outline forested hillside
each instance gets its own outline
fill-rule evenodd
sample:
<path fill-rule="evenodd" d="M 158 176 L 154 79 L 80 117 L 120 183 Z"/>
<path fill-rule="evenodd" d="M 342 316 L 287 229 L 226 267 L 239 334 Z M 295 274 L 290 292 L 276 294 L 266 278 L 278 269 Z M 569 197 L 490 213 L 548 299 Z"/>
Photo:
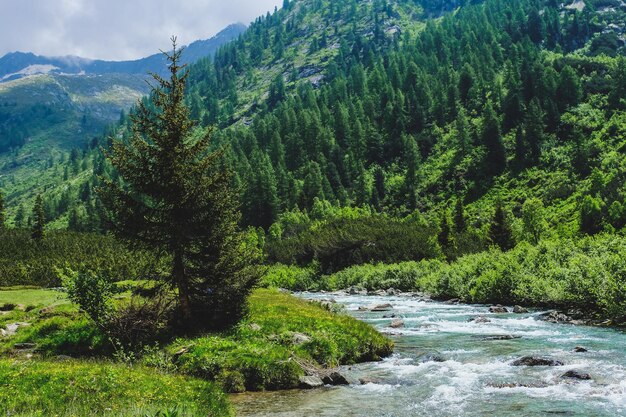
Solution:
<path fill-rule="evenodd" d="M 494 243 L 505 250 L 519 242 L 618 231 L 626 224 L 623 151 L 626 129 L 626 63 L 623 57 L 625 5 L 620 1 L 559 2 L 552 0 L 422 1 L 286 0 L 282 9 L 258 19 L 241 38 L 223 47 L 215 56 L 190 67 L 189 106 L 203 127 L 217 126 L 216 145 L 228 144 L 228 158 L 240 189 L 245 224 L 267 230 L 267 253 L 273 261 L 309 263 L 314 258 L 335 270 L 336 259 L 399 261 L 444 256 L 451 258 L 485 249 Z M 28 178 L 0 179 L 13 225 L 27 225 L 31 197 L 43 192 L 47 217 L 56 226 L 83 230 L 102 229 L 95 190 L 100 175 L 116 176 L 103 161 L 99 148 L 107 143 L 103 137 L 85 148 L 42 165 L 37 177 L 55 173 L 47 183 L 35 180 L 14 193 Z M 127 118 L 114 131 L 121 136 L 126 134 Z"/>

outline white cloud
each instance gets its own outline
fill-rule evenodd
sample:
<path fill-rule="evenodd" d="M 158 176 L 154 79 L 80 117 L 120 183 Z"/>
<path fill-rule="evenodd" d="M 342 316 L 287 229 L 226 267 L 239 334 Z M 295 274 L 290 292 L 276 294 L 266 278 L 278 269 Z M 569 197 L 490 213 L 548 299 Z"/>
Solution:
<path fill-rule="evenodd" d="M 180 44 L 187 44 L 195 40 L 209 38 L 231 23 L 240 22 L 246 23 L 282 4 L 281 0 L 59 0 L 5 0 L 0 15 L 0 56 L 16 50 L 51 56 L 76 55 L 89 58 L 122 60 L 138 58 L 152 54 L 168 47 L 170 36 L 177 35 Z"/>

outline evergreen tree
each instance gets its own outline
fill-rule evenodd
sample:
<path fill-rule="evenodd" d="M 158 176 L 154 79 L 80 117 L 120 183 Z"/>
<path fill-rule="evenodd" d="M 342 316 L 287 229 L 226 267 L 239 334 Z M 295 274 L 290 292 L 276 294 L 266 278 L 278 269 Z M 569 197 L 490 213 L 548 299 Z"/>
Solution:
<path fill-rule="evenodd" d="M 457 197 L 455 205 L 455 213 L 454 217 L 455 231 L 458 235 L 466 231 L 466 223 L 465 212 L 463 202 L 463 197 Z"/>
<path fill-rule="evenodd" d="M 132 135 L 129 140 L 115 139 L 107 156 L 121 179 L 120 183 L 107 179 L 100 192 L 115 233 L 122 239 L 168 254 L 171 274 L 165 280 L 176 288 L 182 323 L 184 327 L 219 328 L 231 325 L 240 319 L 245 310 L 246 299 L 257 278 L 253 265 L 256 259 L 256 249 L 244 243 L 245 236 L 239 231 L 238 224 L 240 217 L 236 196 L 230 187 L 232 175 L 222 161 L 223 151 L 210 151 L 210 131 L 196 129 L 196 122 L 192 121 L 184 99 L 185 87 L 189 74 L 180 63 L 182 50 L 177 48 L 176 38 L 172 38 L 173 52 L 166 54 L 170 76 L 167 80 L 153 73 L 156 84 L 148 101 L 139 101 L 136 113 L 131 116 Z"/>
<path fill-rule="evenodd" d="M 32 239 L 39 241 L 43 240 L 45 232 L 45 217 L 43 199 L 40 193 L 36 198 L 33 210 L 33 218 L 34 220 L 31 235 Z"/>
<path fill-rule="evenodd" d="M 498 246 L 501 250 L 506 251 L 512 248 L 514 244 L 511 227 L 508 218 L 501 200 L 497 200 L 494 215 L 489 228 L 489 239 L 491 243 Z"/>
<path fill-rule="evenodd" d="M 488 176 L 495 176 L 500 174 L 505 170 L 507 162 L 506 151 L 503 143 L 499 121 L 490 100 L 485 107 L 483 117 L 482 140 L 487 152 L 484 169 Z"/>
<path fill-rule="evenodd" d="M 538 163 L 541 153 L 541 145 L 544 140 L 545 132 L 544 114 L 537 99 L 533 99 L 529 105 L 527 114 L 525 118 L 525 141 L 528 147 L 530 158 L 532 163 Z"/>
<path fill-rule="evenodd" d="M 447 211 L 442 214 L 440 221 L 440 228 L 438 236 L 438 241 L 440 246 L 447 258 L 451 250 L 453 249 L 454 243 L 452 235 L 452 230 L 450 216 Z"/>
<path fill-rule="evenodd" d="M 5 210 L 3 197 L 1 189 L 0 191 L 0 230 L 3 230 L 5 227 L 6 218 L 5 217 Z"/>

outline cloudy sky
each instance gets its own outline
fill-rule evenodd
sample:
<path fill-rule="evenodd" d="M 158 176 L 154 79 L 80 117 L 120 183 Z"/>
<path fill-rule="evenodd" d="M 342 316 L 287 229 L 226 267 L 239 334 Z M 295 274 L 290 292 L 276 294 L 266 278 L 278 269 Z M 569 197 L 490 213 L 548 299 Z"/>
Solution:
<path fill-rule="evenodd" d="M 76 55 L 88 58 L 115 60 L 134 59 L 150 55 L 168 47 L 170 36 L 176 34 L 181 44 L 187 44 L 195 40 L 209 38 L 230 23 L 240 22 L 249 23 L 258 16 L 283 4 L 281 0 L 10 0 L 1 2 L 0 21 L 0 57 L 8 52 L 21 51 L 52 56 Z"/>

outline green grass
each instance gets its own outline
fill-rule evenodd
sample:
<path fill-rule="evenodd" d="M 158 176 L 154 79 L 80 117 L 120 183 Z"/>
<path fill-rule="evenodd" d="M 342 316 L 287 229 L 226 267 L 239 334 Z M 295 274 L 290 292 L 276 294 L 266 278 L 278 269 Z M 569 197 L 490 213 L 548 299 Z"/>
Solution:
<path fill-rule="evenodd" d="M 234 330 L 226 334 L 214 335 L 193 339 L 179 339 L 166 349 L 169 354 L 182 352 L 175 363 L 182 372 L 222 381 L 229 392 L 240 392 L 246 390 L 268 390 L 294 388 L 298 386 L 298 378 L 304 374 L 301 362 L 320 367 L 331 367 L 365 361 L 377 360 L 391 353 L 393 346 L 391 342 L 368 325 L 346 315 L 332 313 L 316 305 L 274 290 L 257 290 L 250 298 L 250 316 Z M 306 335 L 305 342 L 294 343 L 295 334 Z"/>
<path fill-rule="evenodd" d="M 179 416 L 225 417 L 233 414 L 222 391 L 212 383 L 193 378 L 163 374 L 144 367 L 131 367 L 102 362 L 83 362 L 67 361 L 61 362 L 0 360 L 0 407 L 3 415 L 20 416 L 149 416 L 178 407 Z"/>
<path fill-rule="evenodd" d="M 218 382 L 229 392 L 287 389 L 299 386 L 299 377 L 305 374 L 304 367 L 326 368 L 366 361 L 377 360 L 392 353 L 393 343 L 370 326 L 347 315 L 330 312 L 318 305 L 272 289 L 257 289 L 249 299 L 250 310 L 248 317 L 234 329 L 224 333 L 182 338 L 146 350 L 140 360 L 146 367 L 171 372 L 175 372 Z M 27 311 L 17 309 L 0 317 L 0 326 L 17 322 L 30 324 L 18 329 L 17 334 L 0 340 L 0 355 L 20 355 L 14 348 L 15 343 L 35 343 L 34 354 L 44 359 L 64 355 L 81 358 L 110 356 L 112 351 L 109 341 L 73 304 L 65 303 Z M 35 289 L 18 289 L 20 296 L 18 300 L 29 300 L 40 303 L 51 299 L 46 291 Z"/>
<path fill-rule="evenodd" d="M 69 303 L 64 293 L 59 291 L 43 289 L 38 289 L 14 287 L 12 288 L 0 288 L 0 306 L 4 304 L 14 304 L 18 306 L 30 307 L 43 306 L 52 306 Z"/>

